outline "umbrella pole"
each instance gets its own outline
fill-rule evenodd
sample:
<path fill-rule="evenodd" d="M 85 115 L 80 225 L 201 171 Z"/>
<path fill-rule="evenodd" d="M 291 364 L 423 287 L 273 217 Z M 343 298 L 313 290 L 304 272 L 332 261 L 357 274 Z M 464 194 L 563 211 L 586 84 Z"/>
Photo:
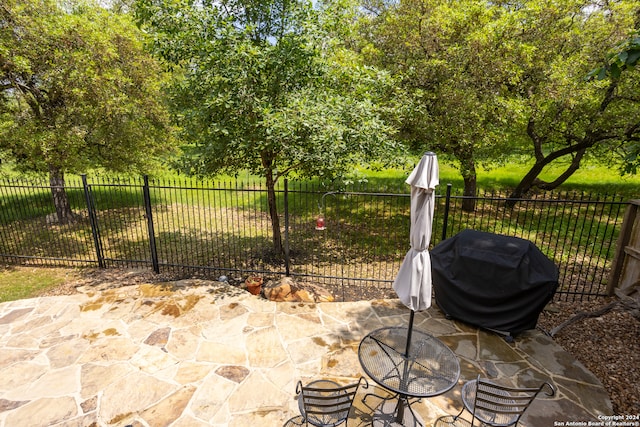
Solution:
<path fill-rule="evenodd" d="M 407 334 L 407 338 L 404 356 L 404 369 L 403 376 L 400 381 L 408 381 L 409 357 L 409 353 L 411 346 L 412 333 L 414 320 L 415 311 L 411 309 Z M 405 405 L 409 405 L 408 404 L 407 396 L 400 394 L 399 397 L 398 404 L 396 410 L 396 422 L 400 424 L 404 421 L 404 413 Z"/>
<path fill-rule="evenodd" d="M 414 319 L 415 311 L 411 310 L 409 322 L 405 352 L 404 356 L 407 358 L 409 357 L 409 353 L 411 345 L 412 330 L 413 328 Z"/>

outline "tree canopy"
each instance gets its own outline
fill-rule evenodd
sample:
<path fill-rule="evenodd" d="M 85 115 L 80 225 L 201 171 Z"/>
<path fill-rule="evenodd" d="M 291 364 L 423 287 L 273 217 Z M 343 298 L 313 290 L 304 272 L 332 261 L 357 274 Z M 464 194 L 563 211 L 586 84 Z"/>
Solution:
<path fill-rule="evenodd" d="M 611 53 L 608 54 L 603 65 L 594 69 L 586 76 L 587 80 L 595 79 L 600 80 L 608 79 L 616 80 L 620 79 L 623 72 L 627 72 L 635 68 L 640 58 L 640 34 L 636 31 L 633 35 L 616 46 Z M 623 172 L 636 174 L 640 166 L 640 138 L 631 134 L 628 143 L 623 146 L 624 157 Z"/>
<path fill-rule="evenodd" d="M 141 23 L 154 37 L 153 50 L 182 77 L 172 89 L 172 104 L 188 143 L 182 167 L 191 173 L 205 175 L 248 169 L 264 177 L 267 186 L 275 252 L 281 252 L 280 229 L 276 207 L 274 186 L 277 180 L 287 176 L 332 178 L 350 171 L 353 165 L 367 159 L 383 157 L 393 146 L 389 128 L 382 119 L 378 101 L 393 89 L 389 76 L 371 67 L 364 67 L 336 36 L 346 29 L 348 10 L 337 4 L 319 4 L 298 0 L 235 0 L 211 1 L 175 0 L 139 0 L 136 4 L 136 15 Z"/>
<path fill-rule="evenodd" d="M 142 34 L 128 16 L 110 12 L 89 2 L 59 2 L 55 0 L 1 0 L 0 5 L 0 148 L 19 170 L 49 174 L 58 217 L 61 222 L 71 221 L 72 217 L 64 189 L 64 174 L 102 167 L 110 170 L 131 172 L 147 170 L 152 162 L 162 157 L 171 149 L 171 130 L 168 113 L 162 101 L 163 73 L 156 60 L 145 52 Z"/>
<path fill-rule="evenodd" d="M 636 31 L 632 36 L 615 46 L 612 52 L 608 54 L 603 65 L 590 71 L 586 78 L 589 79 L 596 78 L 600 80 L 610 77 L 615 79 L 620 77 L 623 71 L 635 67 L 640 59 L 640 34 Z"/>
<path fill-rule="evenodd" d="M 476 166 L 478 162 L 499 160 L 506 151 L 508 139 L 504 138 L 505 118 L 500 112 L 508 108 L 505 92 L 504 82 L 510 78 L 510 65 L 499 63 L 497 49 L 509 49 L 501 45 L 499 30 L 492 30 L 497 18 L 496 11 L 488 2 L 475 0 L 461 0 L 454 3 L 440 0 L 410 0 L 375 5 L 367 7 L 362 26 L 365 42 L 361 50 L 367 60 L 392 72 L 400 81 L 400 89 L 406 102 L 399 115 L 400 136 L 417 151 L 431 150 L 456 159 L 465 183 L 465 195 L 476 195 Z M 468 198 L 466 205 L 474 202 Z"/>
<path fill-rule="evenodd" d="M 434 151 L 459 163 L 467 195 L 475 195 L 476 166 L 521 156 L 533 164 L 511 196 L 515 199 L 533 188 L 552 189 L 562 184 L 588 156 L 603 158 L 629 172 L 637 172 L 640 135 L 640 74 L 629 70 L 640 58 L 638 31 L 640 0 L 597 2 L 590 0 L 530 0 L 516 1 L 460 0 L 405 0 L 401 1 L 357 0 L 114 0 L 117 10 L 132 11 L 138 28 L 130 15 L 106 10 L 87 0 L 0 0 L 0 156 L 11 158 L 20 170 L 48 173 L 60 221 L 72 217 L 64 192 L 64 174 L 99 167 L 117 171 L 143 171 L 171 150 L 173 142 L 169 116 L 162 101 L 166 95 L 184 146 L 177 167 L 194 175 L 211 175 L 249 170 L 266 179 L 275 252 L 282 250 L 275 192 L 276 182 L 284 176 L 334 178 L 349 172 L 355 164 L 396 158 L 400 140 L 413 152 Z M 550 165 L 563 165 L 561 172 L 546 183 L 540 176 Z M 473 209 L 471 198 L 467 198 L 464 207 Z M 165 71 L 170 71 L 173 78 L 169 84 Z"/>
<path fill-rule="evenodd" d="M 620 165 L 625 155 L 625 145 L 639 136 L 640 114 L 640 76 L 630 74 L 616 81 L 585 82 L 584 76 L 606 56 L 610 46 L 626 38 L 635 28 L 640 1 L 608 2 L 596 7 L 589 1 L 565 0 L 547 4 L 531 1 L 523 8 L 511 12 L 517 19 L 513 28 L 517 36 L 515 40 L 521 50 L 528 49 L 534 54 L 518 65 L 523 77 L 517 84 L 517 103 L 521 106 L 520 127 L 525 130 L 534 163 L 511 195 L 517 198 L 532 188 L 553 189 L 562 184 L 580 165 L 582 160 L 589 155 Z M 554 179 L 546 182 L 539 178 L 544 169 L 554 163 L 566 166 Z"/>
<path fill-rule="evenodd" d="M 401 86 L 411 103 L 403 122 L 403 135 L 414 145 L 451 154 L 459 161 L 465 182 L 465 194 L 472 194 L 476 162 L 501 160 L 504 154 L 522 156 L 533 160 L 533 165 L 512 194 L 516 198 L 534 187 L 552 189 L 563 183 L 580 165 L 581 160 L 590 153 L 620 163 L 611 154 L 624 155 L 626 146 L 638 137 L 640 106 L 638 96 L 639 76 L 628 72 L 615 81 L 585 82 L 584 76 L 603 60 L 610 47 L 627 38 L 636 28 L 639 3 L 633 0 L 599 3 L 577 0 L 529 0 L 514 2 L 505 1 L 463 0 L 453 3 L 442 0 L 410 0 L 399 2 L 372 2 L 363 18 L 366 43 L 361 49 L 369 60 L 390 70 L 401 79 Z M 564 169 L 548 183 L 540 180 L 540 174 L 551 164 L 564 165 Z"/>

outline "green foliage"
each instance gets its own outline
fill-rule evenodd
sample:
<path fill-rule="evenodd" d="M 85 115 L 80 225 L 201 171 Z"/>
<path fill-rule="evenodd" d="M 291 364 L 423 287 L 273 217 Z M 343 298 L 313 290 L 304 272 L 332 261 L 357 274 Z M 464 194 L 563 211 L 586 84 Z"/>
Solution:
<path fill-rule="evenodd" d="M 363 31 L 366 41 L 361 49 L 372 63 L 386 67 L 402 79 L 402 87 L 407 101 L 402 118 L 402 135 L 419 150 L 430 149 L 453 156 L 460 162 L 462 176 L 472 184 L 477 163 L 503 161 L 511 155 L 528 153 L 535 161 L 517 187 L 517 193 L 525 192 L 535 186 L 545 189 L 556 188 L 580 167 L 580 162 L 591 155 L 605 159 L 613 167 L 636 157 L 631 149 L 639 133 L 640 100 L 636 96 L 640 79 L 637 73 L 624 73 L 614 83 L 598 82 L 585 83 L 584 77 L 605 55 L 609 47 L 627 38 L 635 23 L 638 1 L 608 2 L 596 7 L 590 1 L 572 0 L 529 0 L 515 3 L 466 0 L 453 3 L 441 0 L 427 0 L 385 3 L 373 2 L 363 17 Z M 541 180 L 540 173 L 551 164 L 564 164 L 565 168 L 547 181 Z M 617 59 L 634 62 L 638 59 L 630 52 Z"/>
<path fill-rule="evenodd" d="M 143 51 L 143 37 L 128 16 L 111 13 L 90 2 L 59 2 L 52 0 L 3 0 L 0 11 L 0 149 L 6 157 L 12 159 L 19 170 L 39 172 L 81 172 L 89 168 L 103 167 L 115 171 L 145 171 L 155 159 L 167 154 L 171 146 L 169 118 L 162 101 L 161 89 L 164 77 L 154 59 Z"/>
<path fill-rule="evenodd" d="M 611 53 L 607 55 L 604 65 L 594 69 L 587 74 L 586 80 L 590 80 L 594 79 L 601 80 L 608 78 L 615 80 L 620 80 L 623 70 L 634 69 L 640 58 L 640 36 L 637 31 L 632 36 L 616 46 Z M 626 143 L 624 147 L 624 161 L 622 169 L 624 173 L 636 174 L 640 166 L 640 144 L 635 139 Z"/>
<path fill-rule="evenodd" d="M 586 2 L 563 0 L 547 6 L 533 1 L 517 12 L 521 22 L 531 21 L 531 26 L 516 25 L 512 32 L 522 34 L 514 39 L 520 44 L 535 49 L 535 55 L 519 65 L 525 78 L 517 83 L 521 94 L 517 100 L 526 117 L 526 133 L 535 163 L 516 190 L 525 191 L 534 186 L 544 189 L 552 189 L 564 182 L 580 165 L 584 158 L 590 155 L 601 159 L 613 167 L 623 164 L 627 155 L 629 143 L 638 137 L 638 121 L 640 117 L 640 98 L 626 95 L 639 91 L 640 76 L 630 73 L 615 81 L 585 83 L 584 77 L 605 55 L 612 44 L 624 39 L 635 25 L 636 13 L 640 5 L 637 1 L 611 2 L 594 9 Z M 539 174 L 545 168 L 554 163 L 567 165 L 554 177 L 546 181 L 541 180 Z"/>
<path fill-rule="evenodd" d="M 328 32 L 327 27 L 311 4 L 303 1 L 231 1 L 198 3 L 186 0 L 174 1 L 139 0 L 136 5 L 137 17 L 154 36 L 153 48 L 173 69 L 179 69 L 184 78 L 172 88 L 173 107 L 189 144 L 182 168 L 193 174 L 212 175 L 223 172 L 232 173 L 245 169 L 275 180 L 291 173 L 301 176 L 333 175 L 343 173 L 357 160 L 386 153 L 391 143 L 387 136 L 389 129 L 380 118 L 375 101 L 393 87 L 387 74 L 357 64 Z"/>
<path fill-rule="evenodd" d="M 138 0 L 135 9 L 139 21 L 153 36 L 153 50 L 183 76 L 171 89 L 173 109 L 188 143 L 179 168 L 191 174 L 204 176 L 248 170 L 263 177 L 266 181 L 275 253 L 282 251 L 274 187 L 279 178 L 285 176 L 307 177 L 311 176 L 332 177 L 345 173 L 356 163 L 374 158 L 393 158 L 388 154 L 394 146 L 388 135 L 392 132 L 382 119 L 377 102 L 394 88 L 387 74 L 359 64 L 333 35 L 344 33 L 342 25 L 328 25 L 311 3 L 304 0 L 227 0 L 216 2 L 185 0 Z M 338 3 L 326 5 L 333 17 L 342 16 L 342 6 Z"/>
<path fill-rule="evenodd" d="M 474 178 L 476 163 L 488 160 L 497 161 L 508 152 L 510 138 L 505 138 L 506 118 L 498 113 L 508 107 L 508 101 L 504 96 L 503 82 L 512 78 L 508 67 L 499 68 L 495 62 L 496 49 L 501 39 L 497 29 L 493 33 L 489 32 L 496 19 L 496 8 L 482 1 L 464 0 L 453 3 L 439 0 L 395 2 L 375 7 L 376 14 L 364 14 L 361 26 L 366 40 L 361 50 L 371 63 L 387 68 L 401 79 L 403 105 L 399 112 L 401 135 L 418 153 L 428 150 L 451 154 L 459 162 L 462 174 L 471 183 Z M 517 117 L 511 116 L 509 122 Z"/>
<path fill-rule="evenodd" d="M 609 77 L 614 79 L 618 79 L 623 71 L 629 68 L 634 68 L 640 58 L 640 35 L 636 32 L 633 36 L 619 44 L 614 48 L 612 52 L 608 54 L 604 65 L 594 69 L 589 72 L 586 77 L 587 81 L 594 78 L 598 80 L 603 80 Z"/>

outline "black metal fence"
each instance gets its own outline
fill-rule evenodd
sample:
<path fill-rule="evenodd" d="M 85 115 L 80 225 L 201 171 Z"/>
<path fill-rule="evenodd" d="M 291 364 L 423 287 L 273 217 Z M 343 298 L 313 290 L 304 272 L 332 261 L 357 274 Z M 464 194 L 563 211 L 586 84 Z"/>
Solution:
<path fill-rule="evenodd" d="M 223 274 L 239 281 L 251 273 L 275 278 L 287 274 L 332 288 L 338 297 L 347 289 L 356 290 L 363 298 L 388 291 L 409 247 L 410 203 L 408 188 L 394 189 L 357 185 L 334 191 L 309 183 L 282 183 L 277 189 L 279 215 L 286 257 L 274 252 L 266 189 L 263 185 L 249 181 L 171 181 L 140 179 L 85 179 L 67 182 L 66 191 L 77 220 L 67 225 L 58 225 L 48 183 L 16 180 L 0 180 L 0 259 L 9 264 L 68 265 L 151 269 L 175 277 L 196 276 L 215 277 Z M 626 203 L 621 197 L 566 193 L 547 193 L 513 201 L 498 193 L 485 193 L 471 198 L 462 196 L 450 186 L 441 186 L 437 195 L 432 246 L 466 228 L 525 238 L 538 246 L 560 268 L 560 286 L 556 298 L 570 300 L 603 296 Z M 326 230 L 315 230 L 318 215 L 325 217 Z M 474 199 L 474 211 L 463 210 L 464 199 Z"/>

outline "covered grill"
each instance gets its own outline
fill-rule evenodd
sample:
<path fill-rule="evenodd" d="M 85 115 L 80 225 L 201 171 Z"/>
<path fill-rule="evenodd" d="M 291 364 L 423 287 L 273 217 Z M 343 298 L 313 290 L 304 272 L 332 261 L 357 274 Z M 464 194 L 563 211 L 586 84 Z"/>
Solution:
<path fill-rule="evenodd" d="M 470 230 L 465 230 L 453 237 L 445 240 L 436 245 L 431 252 L 433 279 L 436 303 L 447 316 L 487 329 L 510 336 L 535 327 L 540 313 L 553 296 L 557 288 L 559 274 L 556 265 L 550 260 L 532 243 L 524 239 Z"/>

